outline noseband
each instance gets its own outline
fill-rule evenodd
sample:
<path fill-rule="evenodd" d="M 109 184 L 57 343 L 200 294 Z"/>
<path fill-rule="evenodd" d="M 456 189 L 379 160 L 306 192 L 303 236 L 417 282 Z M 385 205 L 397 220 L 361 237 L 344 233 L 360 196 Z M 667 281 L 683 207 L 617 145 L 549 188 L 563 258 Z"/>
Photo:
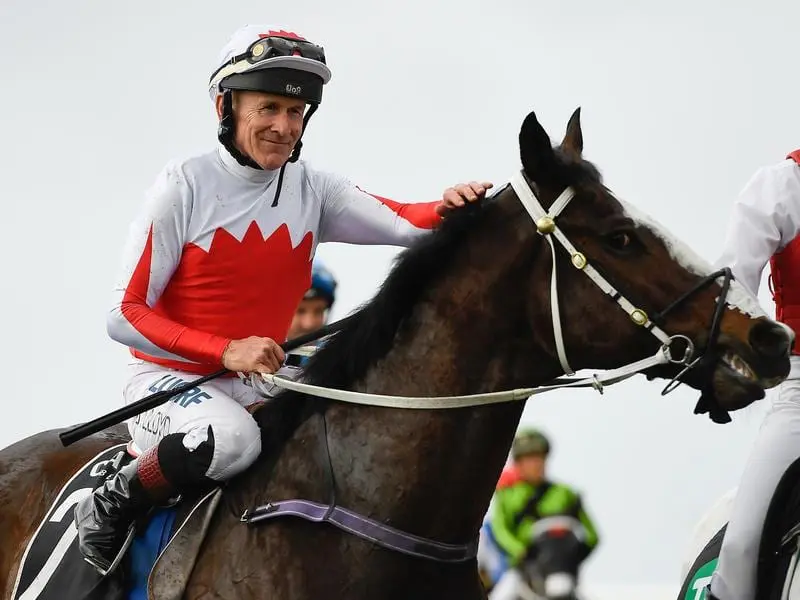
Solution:
<path fill-rule="evenodd" d="M 613 299 L 634 324 L 645 329 L 660 341 L 670 362 L 679 365 L 683 365 L 683 369 L 664 387 L 662 395 L 669 393 L 680 385 L 683 376 L 691 370 L 712 359 L 720 331 L 720 327 L 732 277 L 731 269 L 725 267 L 703 278 L 699 283 L 651 318 L 643 309 L 636 306 L 591 265 L 584 254 L 578 251 L 558 226 L 556 220 L 576 194 L 571 187 L 567 187 L 552 204 L 549 211 L 545 210 L 523 172 L 519 171 L 512 176 L 510 183 L 520 201 L 535 223 L 538 233 L 544 237 L 550 245 L 552 260 L 550 295 L 554 338 L 559 361 L 566 375 L 571 375 L 575 372 L 567 359 L 560 318 L 557 277 L 557 265 L 554 238 L 569 255 L 572 266 L 587 275 L 598 288 Z M 708 336 L 705 352 L 697 357 L 695 344 L 686 336 L 679 334 L 669 336 L 662 328 L 666 315 L 681 306 L 690 298 L 716 281 L 719 277 L 723 277 L 721 293 L 718 297 Z M 682 356 L 673 356 L 673 345 L 679 341 L 683 343 Z"/>

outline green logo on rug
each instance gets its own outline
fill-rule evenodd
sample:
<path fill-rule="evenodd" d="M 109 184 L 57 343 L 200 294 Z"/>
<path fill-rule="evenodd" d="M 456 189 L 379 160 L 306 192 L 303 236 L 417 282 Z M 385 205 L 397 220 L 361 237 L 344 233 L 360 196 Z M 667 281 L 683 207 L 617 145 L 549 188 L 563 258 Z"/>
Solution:
<path fill-rule="evenodd" d="M 718 559 L 714 558 L 696 571 L 687 588 L 686 594 L 683 600 L 706 600 L 706 587 L 710 584 Z"/>

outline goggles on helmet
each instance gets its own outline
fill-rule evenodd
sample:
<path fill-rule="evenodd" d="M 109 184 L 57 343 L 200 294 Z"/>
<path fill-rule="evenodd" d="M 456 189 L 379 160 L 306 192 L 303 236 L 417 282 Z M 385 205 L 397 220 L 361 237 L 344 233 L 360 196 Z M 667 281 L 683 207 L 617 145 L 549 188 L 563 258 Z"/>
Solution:
<path fill-rule="evenodd" d="M 254 68 L 258 68 L 259 63 L 278 57 L 298 56 L 325 64 L 325 53 L 323 47 L 304 40 L 290 39 L 277 36 L 270 36 L 259 39 L 252 43 L 244 53 L 234 56 L 212 73 L 210 80 L 212 84 L 218 83 L 228 76 L 245 72 Z"/>

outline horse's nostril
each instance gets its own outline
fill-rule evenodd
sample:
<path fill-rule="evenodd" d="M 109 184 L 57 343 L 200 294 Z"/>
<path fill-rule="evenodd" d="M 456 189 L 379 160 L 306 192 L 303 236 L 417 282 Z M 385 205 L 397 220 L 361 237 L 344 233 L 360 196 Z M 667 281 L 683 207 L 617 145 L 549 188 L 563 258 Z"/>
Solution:
<path fill-rule="evenodd" d="M 794 334 L 792 330 L 779 323 L 768 321 L 763 321 L 756 324 L 750 329 L 749 340 L 751 346 L 758 354 L 768 357 L 779 357 L 787 355 L 794 342 Z"/>

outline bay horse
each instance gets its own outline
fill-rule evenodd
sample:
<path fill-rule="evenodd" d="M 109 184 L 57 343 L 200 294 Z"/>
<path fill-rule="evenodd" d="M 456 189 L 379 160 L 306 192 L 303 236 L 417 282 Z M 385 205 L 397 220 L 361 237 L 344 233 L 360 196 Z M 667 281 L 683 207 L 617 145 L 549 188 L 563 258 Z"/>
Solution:
<path fill-rule="evenodd" d="M 508 185 L 480 203 L 456 211 L 435 231 L 401 253 L 377 294 L 312 357 L 302 381 L 307 384 L 374 395 L 425 397 L 482 394 L 523 386 L 538 386 L 581 369 L 616 369 L 683 341 L 683 359 L 651 365 L 643 374 L 682 382 L 703 392 L 702 412 L 737 410 L 759 399 L 788 374 L 791 331 L 769 319 L 726 269 L 717 272 L 654 222 L 614 196 L 604 184 L 597 168 L 584 158 L 579 108 L 570 118 L 563 141 L 556 148 L 532 111 L 524 120 L 518 136 L 522 168 Z M 254 414 L 264 433 L 262 456 L 251 468 L 226 485 L 185 591 L 186 600 L 226 599 L 471 600 L 485 597 L 472 549 L 523 410 L 521 400 L 443 410 L 406 410 L 331 401 L 287 390 Z M 0 451 L 0 576 L 7 594 L 25 544 L 70 473 L 99 450 L 130 439 L 121 426 L 62 449 L 55 430 L 38 434 Z M 244 510 L 293 497 L 327 505 L 334 491 L 336 505 L 395 530 L 430 553 L 427 557 L 394 551 L 337 528 L 295 517 L 247 526 L 241 523 Z M 460 561 L 431 557 L 432 549 L 445 553 L 466 548 Z"/>

